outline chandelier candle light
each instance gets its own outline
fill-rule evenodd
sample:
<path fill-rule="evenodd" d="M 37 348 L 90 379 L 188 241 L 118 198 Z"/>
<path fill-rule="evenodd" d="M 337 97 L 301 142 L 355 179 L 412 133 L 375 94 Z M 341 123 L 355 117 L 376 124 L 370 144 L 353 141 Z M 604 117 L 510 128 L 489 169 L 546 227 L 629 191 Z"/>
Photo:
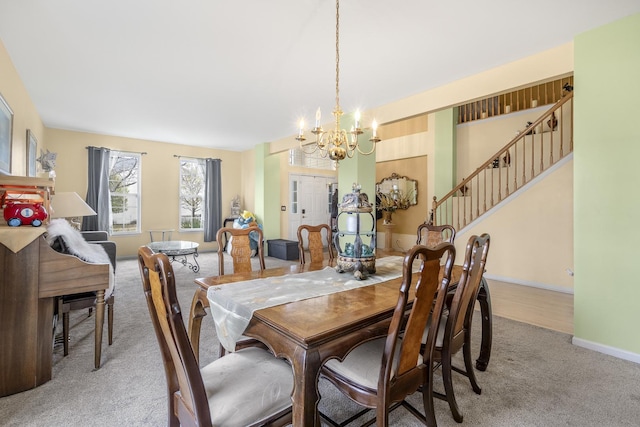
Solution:
<path fill-rule="evenodd" d="M 372 144 L 370 151 L 363 151 L 359 146 L 358 137 L 364 132 L 360 126 L 360 112 L 356 111 L 354 115 L 355 123 L 349 132 L 340 128 L 340 118 L 343 114 L 339 104 L 339 0 L 336 0 L 336 76 L 335 95 L 336 103 L 333 113 L 335 120 L 335 126 L 334 130 L 324 131 L 320 123 L 321 117 L 320 107 L 316 112 L 315 121 L 315 125 L 311 132 L 317 137 L 311 151 L 306 151 L 303 143 L 306 139 L 304 135 L 304 119 L 299 122 L 299 132 L 296 138 L 299 143 L 301 148 L 305 153 L 310 154 L 320 149 L 321 157 L 328 157 L 337 162 L 347 157 L 352 158 L 357 150 L 360 154 L 367 155 L 371 154 L 375 151 L 376 143 L 381 140 L 377 136 L 377 124 L 374 119 L 372 123 L 372 136 L 369 140 Z"/>

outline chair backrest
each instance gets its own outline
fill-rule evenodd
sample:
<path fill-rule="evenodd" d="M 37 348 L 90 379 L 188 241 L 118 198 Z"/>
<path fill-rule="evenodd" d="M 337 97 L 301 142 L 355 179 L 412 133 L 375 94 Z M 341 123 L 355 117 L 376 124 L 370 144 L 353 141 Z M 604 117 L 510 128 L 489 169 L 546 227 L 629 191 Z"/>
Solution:
<path fill-rule="evenodd" d="M 328 258 L 331 262 L 335 257 L 333 246 L 333 241 L 332 230 L 328 224 L 322 224 L 318 225 L 300 225 L 297 231 L 299 254 L 299 259 L 301 264 L 305 264 L 306 262 L 305 254 L 304 237 L 306 231 L 308 244 L 307 249 L 309 252 L 311 263 L 322 263 L 324 260 L 324 253 L 325 243 L 328 250 Z M 323 243 L 323 233 L 325 238 Z"/>
<path fill-rule="evenodd" d="M 217 233 L 216 238 L 218 245 L 219 271 L 219 275 L 224 275 L 224 259 L 225 245 L 222 240 L 227 232 L 232 238 L 230 242 L 231 246 L 230 252 L 233 262 L 233 273 L 252 272 L 251 256 L 252 258 L 251 240 L 257 241 L 257 253 L 260 270 L 265 270 L 265 263 L 263 249 L 263 233 L 261 229 L 256 226 L 246 228 L 242 229 L 227 227 L 220 228 Z"/>
<path fill-rule="evenodd" d="M 467 243 L 465 256 L 461 276 L 452 300 L 446 325 L 444 335 L 446 337 L 443 345 L 451 345 L 453 354 L 464 344 L 464 332 L 469 326 L 473 313 L 474 308 L 485 267 L 490 243 L 490 235 L 485 233 L 480 236 L 471 236 Z"/>
<path fill-rule="evenodd" d="M 438 225 L 438 226 L 426 223 L 418 225 L 417 232 L 417 239 L 416 244 L 420 245 L 421 244 L 430 247 L 434 247 L 443 242 L 452 243 L 454 242 L 456 231 L 454 227 L 450 225 Z"/>
<path fill-rule="evenodd" d="M 172 235 L 173 229 L 163 229 L 159 230 L 149 230 L 150 239 L 151 243 L 158 240 L 154 240 L 154 235 L 161 238 L 160 242 L 161 241 L 169 241 L 172 239 Z"/>
<path fill-rule="evenodd" d="M 173 270 L 170 262 L 165 254 L 152 252 L 147 246 L 141 246 L 138 251 L 138 258 L 144 293 L 162 354 L 167 382 L 169 409 L 169 425 L 192 425 L 209 426 L 211 422 L 209 405 L 198 363 L 192 349 L 183 320 L 176 292 Z"/>
<path fill-rule="evenodd" d="M 378 386 L 378 395 L 382 390 L 389 395 L 390 401 L 402 400 L 409 390 L 416 390 L 424 382 L 425 368 L 431 385 L 433 350 L 455 256 L 455 246 L 450 243 L 443 243 L 433 248 L 422 245 L 415 245 L 405 257 L 403 267 L 403 277 L 398 300 L 388 332 Z M 425 349 L 422 351 L 422 339 L 430 318 Z M 416 260 L 422 264 L 414 276 L 413 265 Z M 443 269 L 442 279 L 440 281 L 441 260 L 444 256 L 446 260 Z M 408 305 L 415 291 L 415 295 L 412 305 Z M 397 385 L 397 390 L 394 389 L 393 385 Z"/>

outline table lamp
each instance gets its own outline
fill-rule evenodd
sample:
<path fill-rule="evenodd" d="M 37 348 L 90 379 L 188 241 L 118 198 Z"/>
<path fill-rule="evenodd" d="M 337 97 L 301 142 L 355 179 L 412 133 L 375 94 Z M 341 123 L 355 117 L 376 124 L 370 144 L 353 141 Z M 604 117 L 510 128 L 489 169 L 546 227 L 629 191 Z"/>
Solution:
<path fill-rule="evenodd" d="M 86 216 L 98 215 L 76 192 L 57 192 L 51 196 L 51 207 L 50 218 L 66 218 L 73 227 L 79 230 L 81 227 L 81 217 Z"/>

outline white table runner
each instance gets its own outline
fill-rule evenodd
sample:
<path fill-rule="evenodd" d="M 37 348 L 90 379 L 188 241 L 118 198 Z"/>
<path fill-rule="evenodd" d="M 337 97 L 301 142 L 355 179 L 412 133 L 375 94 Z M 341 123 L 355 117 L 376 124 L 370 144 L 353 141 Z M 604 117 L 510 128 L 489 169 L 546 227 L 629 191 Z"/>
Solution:
<path fill-rule="evenodd" d="M 370 285 L 389 280 L 402 276 L 403 257 L 399 256 L 382 257 L 376 260 L 376 273 L 368 276 L 366 280 L 355 280 L 352 273 L 338 273 L 333 267 L 327 267 L 323 270 L 258 279 L 213 286 L 208 289 L 207 295 L 218 338 L 227 351 L 233 351 L 237 341 L 245 331 L 255 310 L 315 297 L 344 291 Z"/>

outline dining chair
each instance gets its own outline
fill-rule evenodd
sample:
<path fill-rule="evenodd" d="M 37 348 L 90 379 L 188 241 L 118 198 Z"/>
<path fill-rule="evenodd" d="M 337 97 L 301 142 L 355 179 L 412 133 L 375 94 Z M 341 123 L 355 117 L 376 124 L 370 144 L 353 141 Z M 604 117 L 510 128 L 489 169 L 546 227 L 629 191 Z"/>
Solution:
<path fill-rule="evenodd" d="M 438 226 L 427 223 L 423 223 L 418 226 L 417 231 L 417 239 L 416 244 L 422 244 L 428 246 L 435 246 L 443 242 L 453 243 L 455 238 L 456 232 L 455 228 L 451 225 L 438 225 Z"/>
<path fill-rule="evenodd" d="M 335 257 L 333 246 L 333 237 L 331 228 L 328 224 L 312 225 L 303 224 L 298 227 L 297 231 L 299 254 L 299 259 L 301 264 L 306 264 L 306 259 L 305 255 L 308 250 L 311 263 L 322 263 L 324 259 L 325 244 L 327 249 L 329 262 L 333 261 Z M 306 233 L 307 246 L 305 250 L 305 234 Z"/>
<path fill-rule="evenodd" d="M 403 265 L 403 274 L 397 301 L 386 336 L 378 337 L 357 345 L 341 360 L 334 359 L 327 361 L 320 373 L 349 398 L 363 407 L 376 409 L 376 422 L 378 426 L 387 426 L 390 411 L 401 404 L 428 426 L 436 426 L 431 393 L 433 381 L 433 367 L 432 356 L 450 275 L 455 256 L 455 247 L 450 243 L 443 243 L 434 248 L 418 245 L 414 246 L 405 257 Z M 423 400 L 425 415 L 421 414 L 404 399 L 421 388 L 425 389 Z M 428 332 L 426 345 L 422 346 L 422 337 L 430 317 L 432 318 Z M 440 261 L 442 257 L 446 257 L 443 278 L 439 281 Z M 420 269 L 414 269 L 414 264 L 420 263 Z"/>
<path fill-rule="evenodd" d="M 265 263 L 263 249 L 263 232 L 259 227 L 254 226 L 243 229 L 224 227 L 220 228 L 216 234 L 216 240 L 218 244 L 218 275 L 224 275 L 224 269 L 225 247 L 230 243 L 229 255 L 232 257 L 233 273 L 249 272 L 253 271 L 251 239 L 257 240 L 257 250 L 258 266 L 259 270 L 265 270 Z M 209 307 L 209 303 L 206 291 L 199 287 L 195 292 L 190 313 L 189 324 L 190 338 L 197 358 L 199 358 L 199 341 L 202 319 L 206 314 L 205 309 Z M 236 342 L 236 350 L 243 348 L 255 346 L 267 348 L 259 340 L 243 336 Z M 224 356 L 228 351 L 220 344 L 219 355 Z M 227 240 L 227 235 L 233 238 Z"/>
<path fill-rule="evenodd" d="M 458 372 L 468 378 L 475 393 L 481 394 L 481 389 L 477 382 L 471 356 L 471 329 L 474 309 L 486 263 L 490 241 L 490 235 L 485 233 L 480 236 L 471 236 L 467 243 L 461 276 L 451 302 L 449 309 L 443 312 L 436 341 L 434 355 L 435 369 L 441 366 L 445 393 L 433 392 L 433 396 L 447 401 L 455 421 L 463 422 L 463 415 L 458 406 L 455 398 L 452 381 L 452 371 Z M 452 357 L 461 350 L 463 351 L 464 369 L 452 365 Z M 426 340 L 431 337 L 426 333 L 422 341 L 428 348 L 429 344 Z"/>
<path fill-rule="evenodd" d="M 145 246 L 138 248 L 138 259 L 144 293 L 163 359 L 168 393 L 168 426 L 281 426 L 291 424 L 291 392 L 293 388 L 293 376 L 291 366 L 282 359 L 276 358 L 265 350 L 257 348 L 247 348 L 217 359 L 200 369 L 185 328 L 177 296 L 172 266 L 167 256 L 161 253 L 154 253 Z"/>
<path fill-rule="evenodd" d="M 234 273 L 243 272 L 252 272 L 252 266 L 251 259 L 254 253 L 250 243 L 252 239 L 257 242 L 256 255 L 258 259 L 260 270 L 265 270 L 265 265 L 263 247 L 263 232 L 258 226 L 252 226 L 244 229 L 225 227 L 219 229 L 216 235 L 216 240 L 218 244 L 219 275 L 224 275 L 224 260 L 225 248 L 222 242 L 226 235 L 230 236 L 229 242 L 232 246 L 228 251 L 232 259 Z"/>

